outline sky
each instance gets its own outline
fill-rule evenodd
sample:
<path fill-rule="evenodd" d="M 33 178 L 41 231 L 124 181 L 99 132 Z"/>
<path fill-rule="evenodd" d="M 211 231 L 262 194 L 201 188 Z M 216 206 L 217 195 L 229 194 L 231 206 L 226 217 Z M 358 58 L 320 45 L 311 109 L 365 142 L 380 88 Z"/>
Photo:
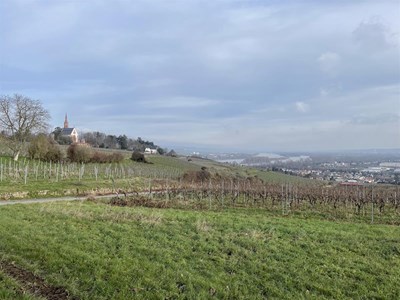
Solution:
<path fill-rule="evenodd" d="M 0 95 L 22 94 L 34 99 L 39 99 L 52 116 L 51 127 L 62 126 L 67 112 L 70 124 L 81 132 L 98 131 L 116 135 L 125 134 L 131 138 L 142 137 L 170 149 L 186 146 L 233 151 L 308 151 L 383 148 L 400 148 L 400 1 L 309 1 L 145 0 L 0 0 Z"/>

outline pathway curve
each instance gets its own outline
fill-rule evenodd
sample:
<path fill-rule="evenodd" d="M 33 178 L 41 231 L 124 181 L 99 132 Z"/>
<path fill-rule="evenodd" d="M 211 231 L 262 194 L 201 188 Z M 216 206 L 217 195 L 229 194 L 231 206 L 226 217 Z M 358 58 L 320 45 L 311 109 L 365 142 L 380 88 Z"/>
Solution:
<path fill-rule="evenodd" d="M 81 201 L 86 200 L 89 196 L 76 196 L 78 197 L 68 197 L 48 198 L 29 199 L 11 200 L 0 200 L 0 206 L 6 205 L 23 204 L 44 203 L 50 202 L 67 201 Z M 97 199 L 104 198 L 109 198 L 118 195 L 115 193 L 113 194 L 95 196 L 91 196 L 89 197 L 93 197 Z M 118 194 L 121 195 L 125 195 L 123 194 Z"/>

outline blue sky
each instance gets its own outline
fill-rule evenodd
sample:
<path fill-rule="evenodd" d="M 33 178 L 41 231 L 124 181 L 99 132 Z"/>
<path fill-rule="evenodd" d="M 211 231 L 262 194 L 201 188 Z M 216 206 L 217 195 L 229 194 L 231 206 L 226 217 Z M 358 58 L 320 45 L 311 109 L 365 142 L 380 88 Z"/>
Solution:
<path fill-rule="evenodd" d="M 40 100 L 52 115 L 52 126 L 62 126 L 65 113 L 69 114 L 70 124 L 82 131 L 97 131 L 145 138 L 170 148 L 186 145 L 225 150 L 265 151 L 330 150 L 372 148 L 400 148 L 400 1 L 164 1 L 92 0 L 1 0 L 0 5 L 0 95 L 19 93 Z"/>

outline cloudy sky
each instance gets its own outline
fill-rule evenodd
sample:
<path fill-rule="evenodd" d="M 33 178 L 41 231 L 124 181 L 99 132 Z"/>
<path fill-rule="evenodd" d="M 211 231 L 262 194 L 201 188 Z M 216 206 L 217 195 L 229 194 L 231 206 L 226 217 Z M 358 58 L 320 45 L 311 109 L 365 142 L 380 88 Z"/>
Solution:
<path fill-rule="evenodd" d="M 119 0 L 0 0 L 0 95 L 19 93 L 40 100 L 52 115 L 52 126 L 62 126 L 65 113 L 69 115 L 70 124 L 82 131 L 97 131 L 145 138 L 167 147 L 200 146 L 212 149 L 253 151 L 328 150 L 376 148 L 400 148 L 400 1 L 263 1 Z"/>

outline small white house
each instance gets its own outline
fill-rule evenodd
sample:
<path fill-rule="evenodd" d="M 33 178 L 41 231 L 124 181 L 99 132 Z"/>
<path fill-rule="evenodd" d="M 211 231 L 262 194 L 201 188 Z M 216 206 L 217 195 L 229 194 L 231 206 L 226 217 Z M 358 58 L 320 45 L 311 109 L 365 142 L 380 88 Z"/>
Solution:
<path fill-rule="evenodd" d="M 157 149 L 145 148 L 145 152 L 143 153 L 148 154 L 157 154 L 158 153 Z"/>

